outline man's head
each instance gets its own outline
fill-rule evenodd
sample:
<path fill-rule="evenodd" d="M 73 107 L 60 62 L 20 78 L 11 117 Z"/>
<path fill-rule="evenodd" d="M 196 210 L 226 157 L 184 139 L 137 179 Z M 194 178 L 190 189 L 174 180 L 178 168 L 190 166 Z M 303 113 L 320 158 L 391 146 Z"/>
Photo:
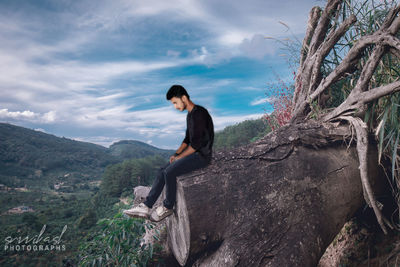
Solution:
<path fill-rule="evenodd" d="M 184 87 L 180 85 L 173 85 L 168 91 L 166 95 L 167 100 L 171 101 L 175 108 L 181 111 L 185 110 L 190 102 L 190 97 Z"/>

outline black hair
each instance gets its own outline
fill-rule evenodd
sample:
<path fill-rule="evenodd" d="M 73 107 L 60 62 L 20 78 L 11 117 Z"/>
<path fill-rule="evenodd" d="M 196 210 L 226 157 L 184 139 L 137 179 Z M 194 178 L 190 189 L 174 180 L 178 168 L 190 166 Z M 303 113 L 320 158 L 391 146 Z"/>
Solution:
<path fill-rule="evenodd" d="M 190 97 L 186 90 L 183 86 L 179 85 L 174 85 L 172 86 L 171 86 L 166 95 L 167 100 L 170 100 L 174 97 L 176 97 L 180 98 L 185 95 L 189 100 L 190 98 Z"/>

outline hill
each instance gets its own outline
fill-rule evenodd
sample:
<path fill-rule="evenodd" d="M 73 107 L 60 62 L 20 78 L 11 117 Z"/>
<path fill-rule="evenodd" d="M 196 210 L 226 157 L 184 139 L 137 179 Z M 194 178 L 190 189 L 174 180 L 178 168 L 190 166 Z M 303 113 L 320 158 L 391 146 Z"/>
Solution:
<path fill-rule="evenodd" d="M 214 150 L 227 149 L 241 146 L 242 145 L 248 144 L 262 137 L 271 131 L 271 130 L 267 122 L 262 118 L 258 119 L 252 120 L 246 120 L 237 124 L 225 127 L 224 129 L 215 133 Z"/>
<path fill-rule="evenodd" d="M 160 155 L 163 157 L 167 158 L 175 152 L 172 150 L 168 150 L 160 149 L 145 143 L 139 141 L 131 140 L 122 140 L 113 144 L 109 148 L 111 155 L 124 159 L 139 158 L 150 156 Z"/>
<path fill-rule="evenodd" d="M 41 187 L 46 184 L 51 187 L 56 183 L 62 181 L 67 176 L 70 183 L 75 184 L 84 180 L 100 180 L 102 173 L 107 165 L 114 164 L 130 158 L 139 158 L 147 156 L 153 156 L 157 154 L 166 157 L 171 154 L 171 151 L 159 149 L 138 141 L 122 141 L 114 144 L 109 148 L 94 144 L 85 142 L 77 141 L 13 125 L 4 123 L 0 123 L 0 183 L 10 187 L 19 187 L 28 186 Z"/>

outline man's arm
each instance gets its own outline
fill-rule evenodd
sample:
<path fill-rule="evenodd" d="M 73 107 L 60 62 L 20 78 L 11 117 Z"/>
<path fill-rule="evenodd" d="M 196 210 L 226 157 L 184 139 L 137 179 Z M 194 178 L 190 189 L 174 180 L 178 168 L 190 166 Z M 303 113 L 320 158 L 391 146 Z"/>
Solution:
<path fill-rule="evenodd" d="M 177 156 L 181 154 L 188 146 L 188 144 L 184 142 L 183 142 L 180 147 L 176 150 L 175 154 L 170 157 L 170 163 L 171 163 L 177 159 Z"/>
<path fill-rule="evenodd" d="M 177 154 L 181 154 L 188 146 L 188 144 L 184 142 L 183 142 L 180 147 L 179 147 L 175 153 Z"/>
<path fill-rule="evenodd" d="M 175 161 L 176 160 L 180 159 L 194 153 L 195 152 L 197 151 L 189 145 L 188 145 L 186 149 L 181 153 L 179 155 L 175 157 Z M 184 142 L 183 144 L 185 144 Z"/>
<path fill-rule="evenodd" d="M 178 155 L 174 155 L 170 157 L 170 163 L 171 163 L 176 160 L 178 160 L 189 155 L 197 151 L 189 145 L 183 142 L 176 152 L 176 154 L 180 154 Z"/>

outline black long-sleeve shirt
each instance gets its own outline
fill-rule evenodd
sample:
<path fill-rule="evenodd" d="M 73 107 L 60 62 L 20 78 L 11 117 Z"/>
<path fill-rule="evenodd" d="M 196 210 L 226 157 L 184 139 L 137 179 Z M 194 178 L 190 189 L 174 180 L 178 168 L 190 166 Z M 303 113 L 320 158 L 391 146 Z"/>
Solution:
<path fill-rule="evenodd" d="M 187 125 L 186 134 L 185 138 L 183 142 L 189 145 L 198 152 L 205 157 L 210 159 L 212 155 L 212 147 L 214 139 L 214 128 L 212 119 L 210 115 L 207 110 L 203 106 L 195 105 L 191 111 L 187 115 Z"/>

